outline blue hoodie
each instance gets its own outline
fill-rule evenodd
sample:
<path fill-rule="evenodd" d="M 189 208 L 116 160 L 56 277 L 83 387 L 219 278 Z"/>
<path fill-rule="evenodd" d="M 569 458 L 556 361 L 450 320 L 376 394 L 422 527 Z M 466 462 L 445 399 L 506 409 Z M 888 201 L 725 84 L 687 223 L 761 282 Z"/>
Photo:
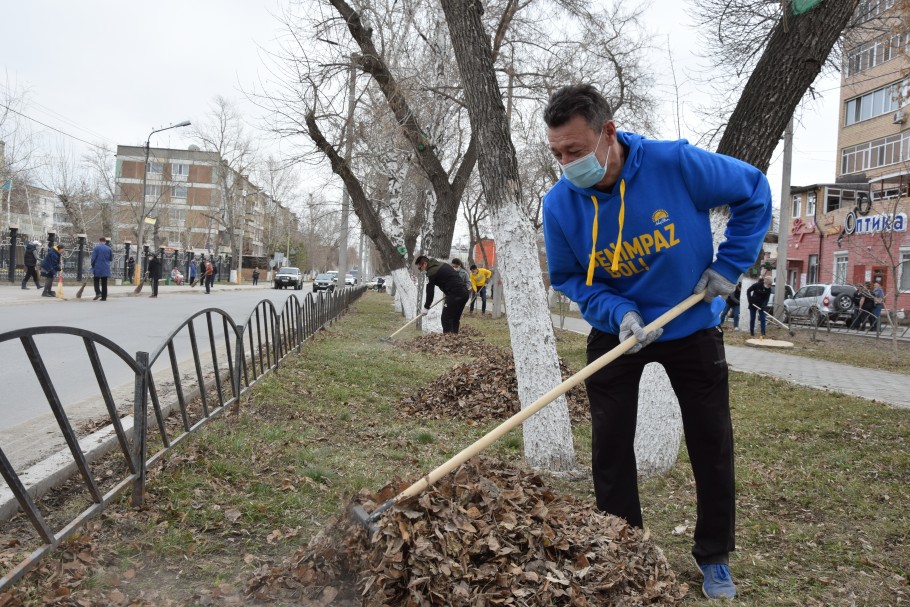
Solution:
<path fill-rule="evenodd" d="M 618 140 L 626 146 L 626 159 L 620 175 L 611 192 L 576 187 L 563 176 L 543 199 L 543 225 L 551 285 L 578 304 L 583 317 L 596 329 L 617 335 L 622 318 L 628 311 L 638 311 L 647 324 L 689 296 L 705 269 L 710 267 L 735 284 L 742 273 L 754 264 L 771 220 L 771 194 L 767 179 L 758 169 L 739 160 L 698 149 L 684 141 L 650 141 L 637 134 L 617 131 Z M 660 341 L 678 339 L 718 324 L 720 318 L 709 302 L 701 302 L 666 325 Z M 731 215 L 722 241 L 714 259 L 709 209 L 729 204 Z M 596 233 L 594 262 L 591 265 L 592 236 Z M 591 285 L 587 285 L 588 270 L 593 270 Z"/>

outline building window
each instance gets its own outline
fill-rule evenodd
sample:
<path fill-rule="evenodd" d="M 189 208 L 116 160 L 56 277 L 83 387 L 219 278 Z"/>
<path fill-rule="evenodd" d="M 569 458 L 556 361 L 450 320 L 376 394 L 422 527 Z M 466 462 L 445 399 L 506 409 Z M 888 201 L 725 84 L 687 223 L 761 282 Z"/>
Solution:
<path fill-rule="evenodd" d="M 189 165 L 185 163 L 172 163 L 171 168 L 172 176 L 187 176 L 189 169 Z"/>
<path fill-rule="evenodd" d="M 791 217 L 796 218 L 801 217 L 801 207 L 802 197 L 801 193 L 796 195 L 793 195 L 792 200 Z"/>
<path fill-rule="evenodd" d="M 826 188 L 826 197 L 825 212 L 827 213 L 842 208 L 853 208 L 855 205 L 858 191 L 854 190 L 837 188 Z"/>
<path fill-rule="evenodd" d="M 901 162 L 908 157 L 910 150 L 910 131 L 894 135 L 853 146 L 842 148 L 841 170 L 842 175 L 864 171 Z"/>
<path fill-rule="evenodd" d="M 897 82 L 883 87 L 847 101 L 845 105 L 845 112 L 844 125 L 849 126 L 858 122 L 894 112 L 901 108 L 900 95 L 901 83 Z"/>
<path fill-rule="evenodd" d="M 848 253 L 839 253 L 834 256 L 833 284 L 847 284 L 847 277 Z"/>
<path fill-rule="evenodd" d="M 176 198 L 185 199 L 187 196 L 187 187 L 184 185 L 176 185 L 172 187 L 172 198 Z"/>
<path fill-rule="evenodd" d="M 817 197 L 817 192 L 809 192 L 807 195 L 806 216 L 810 216 L 814 217 L 815 213 Z"/>
<path fill-rule="evenodd" d="M 161 195 L 161 186 L 157 184 L 146 184 L 146 196 L 149 197 L 159 198 Z"/>
<path fill-rule="evenodd" d="M 160 174 L 163 172 L 163 164 L 159 162 L 153 161 L 149 161 L 147 165 L 147 173 L 151 173 Z"/>
<path fill-rule="evenodd" d="M 892 7 L 896 0 L 861 0 L 855 14 L 858 18 L 860 22 L 878 17 Z"/>
<path fill-rule="evenodd" d="M 809 255 L 808 260 L 808 264 L 807 283 L 812 284 L 818 282 L 818 254 Z"/>
<path fill-rule="evenodd" d="M 185 209 L 181 208 L 176 208 L 172 207 L 169 210 L 170 225 L 177 227 L 181 227 L 185 224 L 186 218 L 186 213 Z"/>
<path fill-rule="evenodd" d="M 905 249 L 901 249 L 901 263 L 899 269 L 899 275 L 898 279 L 899 283 L 899 288 L 901 292 L 910 292 L 910 248 Z"/>

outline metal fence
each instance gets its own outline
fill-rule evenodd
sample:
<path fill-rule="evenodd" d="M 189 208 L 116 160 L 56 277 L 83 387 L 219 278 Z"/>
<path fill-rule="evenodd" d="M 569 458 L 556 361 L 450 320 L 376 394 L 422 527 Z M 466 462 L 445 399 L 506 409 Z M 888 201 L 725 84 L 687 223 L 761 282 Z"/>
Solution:
<path fill-rule="evenodd" d="M 362 286 L 315 294 L 310 292 L 301 302 L 294 294 L 288 298 L 280 312 L 270 300 L 262 300 L 242 323 L 237 323 L 223 309 L 207 308 L 184 320 L 153 353 L 138 352 L 133 357 L 109 339 L 87 330 L 60 326 L 27 328 L 0 334 L 0 343 L 19 340 L 56 420 L 92 504 L 55 531 L 35 502 L 47 488 L 27 487 L 0 446 L 0 471 L 14 497 L 43 544 L 0 579 L 0 592 L 14 583 L 85 523 L 100 513 L 115 497 L 131 486 L 133 506 L 144 503 L 146 470 L 197 429 L 231 406 L 266 374 L 278 368 L 279 362 L 322 328 L 338 319 L 367 289 Z M 82 340 L 115 436 L 114 452 L 118 451 L 128 474 L 103 493 L 59 395 L 34 337 L 41 335 L 68 335 Z M 102 362 L 102 353 L 123 362 L 133 373 L 132 418 L 120 418 Z M 163 406 L 157 390 L 163 376 L 172 376 L 178 422 L 168 425 L 169 410 Z M 177 351 L 187 343 L 191 354 L 189 373 L 181 369 Z M 199 407 L 190 406 L 198 396 Z M 210 359 L 211 372 L 204 372 Z M 159 374 L 152 372 L 158 362 Z M 150 445 L 156 451 L 149 457 Z"/>
<path fill-rule="evenodd" d="M 0 281 L 21 282 L 25 275 L 24 257 L 26 242 L 39 242 L 35 252 L 38 259 L 38 271 L 51 243 L 60 243 L 64 244 L 63 263 L 63 279 L 81 281 L 91 278 L 91 253 L 98 242 L 88 242 L 85 237 L 74 237 L 66 235 L 49 239 L 43 233 L 36 238 L 27 234 L 12 232 L 0 236 Z M 175 266 L 188 280 L 190 260 L 202 258 L 193 252 L 161 247 L 154 249 L 146 247 L 138 248 L 127 243 L 111 243 L 113 253 L 113 258 L 111 266 L 112 278 L 130 282 L 133 278 L 129 259 L 146 269 L 150 255 L 157 253 L 161 262 L 162 280 L 166 280 Z M 205 254 L 206 259 L 213 259 L 216 271 L 215 278 L 216 282 L 228 281 L 233 262 L 231 256 Z"/>

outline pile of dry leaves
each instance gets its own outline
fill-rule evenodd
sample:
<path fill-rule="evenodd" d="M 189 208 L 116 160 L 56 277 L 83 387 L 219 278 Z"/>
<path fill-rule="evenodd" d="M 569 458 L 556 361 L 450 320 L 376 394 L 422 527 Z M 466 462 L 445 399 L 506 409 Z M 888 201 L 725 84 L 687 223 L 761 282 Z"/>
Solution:
<path fill-rule="evenodd" d="M 429 334 L 418 337 L 404 344 L 408 349 L 425 354 L 471 356 L 472 362 L 465 364 L 459 364 L 414 394 L 402 400 L 400 405 L 403 410 L 412 415 L 433 419 L 444 418 L 462 419 L 478 423 L 503 420 L 520 411 L 520 405 L 513 357 L 510 352 L 471 337 L 463 332 L 458 334 Z M 589 421 L 588 403 L 583 384 L 570 389 L 567 395 L 570 418 L 575 422 Z M 564 381 L 573 373 L 560 358 L 561 375 Z"/>
<path fill-rule="evenodd" d="M 249 599 L 263 601 L 294 599 L 304 605 L 389 605 L 415 607 L 492 605 L 597 606 L 679 605 L 689 587 L 679 583 L 660 550 L 646 532 L 629 527 L 623 520 L 597 512 L 590 506 L 551 492 L 538 475 L 507 467 L 493 459 L 474 458 L 419 497 L 394 507 L 377 522 L 380 531 L 369 542 L 362 527 L 346 518 L 336 522 L 296 555 L 290 566 L 263 568 L 248 586 Z M 389 487 L 364 505 L 370 510 L 403 487 Z"/>

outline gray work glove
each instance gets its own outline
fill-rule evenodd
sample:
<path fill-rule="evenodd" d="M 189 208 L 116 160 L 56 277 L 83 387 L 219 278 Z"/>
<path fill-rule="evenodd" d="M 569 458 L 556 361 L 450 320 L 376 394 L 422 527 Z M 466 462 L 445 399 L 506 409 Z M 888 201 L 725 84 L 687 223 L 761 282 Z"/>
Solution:
<path fill-rule="evenodd" d="M 422 311 L 422 312 L 418 315 L 422 317 L 427 315 L 430 309 L 429 307 L 424 307 Z"/>
<path fill-rule="evenodd" d="M 719 273 L 709 267 L 703 273 L 693 290 L 694 293 L 704 292 L 704 301 L 710 301 L 717 296 L 725 297 L 735 290 L 735 283 L 730 281 Z"/>
<path fill-rule="evenodd" d="M 644 330 L 644 323 L 642 318 L 638 312 L 627 312 L 623 317 L 620 327 L 619 338 L 621 343 L 633 336 L 638 340 L 638 343 L 631 348 L 627 353 L 635 353 L 655 341 L 663 334 L 663 328 L 657 328 L 649 333 Z"/>

